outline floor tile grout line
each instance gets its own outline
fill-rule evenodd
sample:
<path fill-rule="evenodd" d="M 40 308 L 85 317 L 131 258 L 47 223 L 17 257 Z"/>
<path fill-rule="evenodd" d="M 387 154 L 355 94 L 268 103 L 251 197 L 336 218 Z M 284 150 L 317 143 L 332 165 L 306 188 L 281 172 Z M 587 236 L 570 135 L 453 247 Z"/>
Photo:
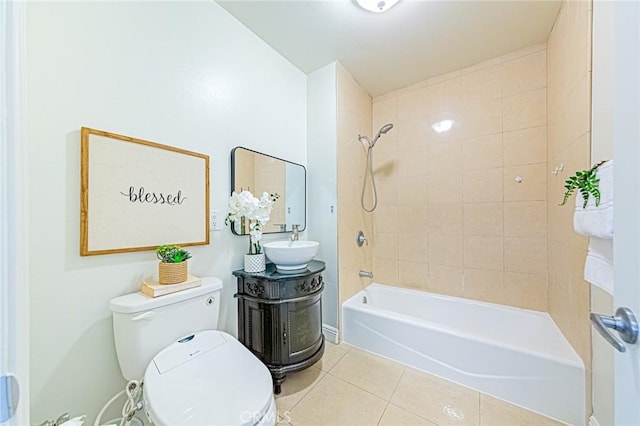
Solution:
<path fill-rule="evenodd" d="M 289 412 L 293 411 L 295 407 L 299 405 L 301 401 L 307 397 L 308 395 L 329 373 L 321 370 L 322 369 L 319 369 L 321 373 L 324 373 L 316 382 L 306 389 L 306 391 L 297 402 L 293 405 L 291 407 L 287 412 Z"/>

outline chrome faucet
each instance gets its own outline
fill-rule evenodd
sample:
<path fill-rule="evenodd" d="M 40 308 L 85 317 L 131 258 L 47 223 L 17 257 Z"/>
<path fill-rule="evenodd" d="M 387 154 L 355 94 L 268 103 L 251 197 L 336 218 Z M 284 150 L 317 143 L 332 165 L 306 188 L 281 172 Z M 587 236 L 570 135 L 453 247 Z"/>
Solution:
<path fill-rule="evenodd" d="M 298 241 L 299 239 L 299 225 L 295 224 L 292 225 L 292 230 L 291 241 Z"/>

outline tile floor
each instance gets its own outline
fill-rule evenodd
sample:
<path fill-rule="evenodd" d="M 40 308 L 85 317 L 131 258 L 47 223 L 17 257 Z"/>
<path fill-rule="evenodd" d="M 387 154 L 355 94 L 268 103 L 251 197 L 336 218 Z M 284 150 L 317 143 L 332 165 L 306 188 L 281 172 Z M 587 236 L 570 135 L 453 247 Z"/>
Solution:
<path fill-rule="evenodd" d="M 560 425 L 555 421 L 480 393 L 344 344 L 336 345 L 327 342 L 323 358 L 308 369 L 289 375 L 282 386 L 282 393 L 275 397 L 281 426 L 323 425 L 340 426 L 365 425 L 369 426 L 444 425 L 516 426 L 523 425 L 539 426 Z"/>

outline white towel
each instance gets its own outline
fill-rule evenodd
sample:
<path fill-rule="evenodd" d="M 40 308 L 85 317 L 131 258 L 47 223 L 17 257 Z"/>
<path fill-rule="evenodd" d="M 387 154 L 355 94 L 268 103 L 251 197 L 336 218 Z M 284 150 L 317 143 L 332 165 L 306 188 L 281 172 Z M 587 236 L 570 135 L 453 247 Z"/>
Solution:
<path fill-rule="evenodd" d="M 614 286 L 613 257 L 613 241 L 591 237 L 589 243 L 589 248 L 585 263 L 584 274 L 584 279 L 594 285 L 599 287 L 613 295 Z"/>
<path fill-rule="evenodd" d="M 599 185 L 601 196 L 599 206 L 596 207 L 594 198 L 590 197 L 585 208 L 582 207 L 583 203 L 583 198 L 579 192 L 576 193 L 576 205 L 574 213 L 574 230 L 581 235 L 597 237 L 603 239 L 612 239 L 614 231 L 613 226 L 613 160 L 609 160 L 597 169 L 597 175 L 600 180 Z"/>

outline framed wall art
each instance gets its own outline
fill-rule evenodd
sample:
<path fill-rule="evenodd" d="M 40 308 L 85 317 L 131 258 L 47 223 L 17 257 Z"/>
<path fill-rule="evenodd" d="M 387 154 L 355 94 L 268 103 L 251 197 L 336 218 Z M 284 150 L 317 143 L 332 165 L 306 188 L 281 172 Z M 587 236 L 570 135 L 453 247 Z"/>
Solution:
<path fill-rule="evenodd" d="M 81 242 L 80 254 L 84 256 L 155 249 L 160 244 L 200 245 L 209 244 L 209 156 L 157 143 L 84 127 L 81 130 Z"/>

